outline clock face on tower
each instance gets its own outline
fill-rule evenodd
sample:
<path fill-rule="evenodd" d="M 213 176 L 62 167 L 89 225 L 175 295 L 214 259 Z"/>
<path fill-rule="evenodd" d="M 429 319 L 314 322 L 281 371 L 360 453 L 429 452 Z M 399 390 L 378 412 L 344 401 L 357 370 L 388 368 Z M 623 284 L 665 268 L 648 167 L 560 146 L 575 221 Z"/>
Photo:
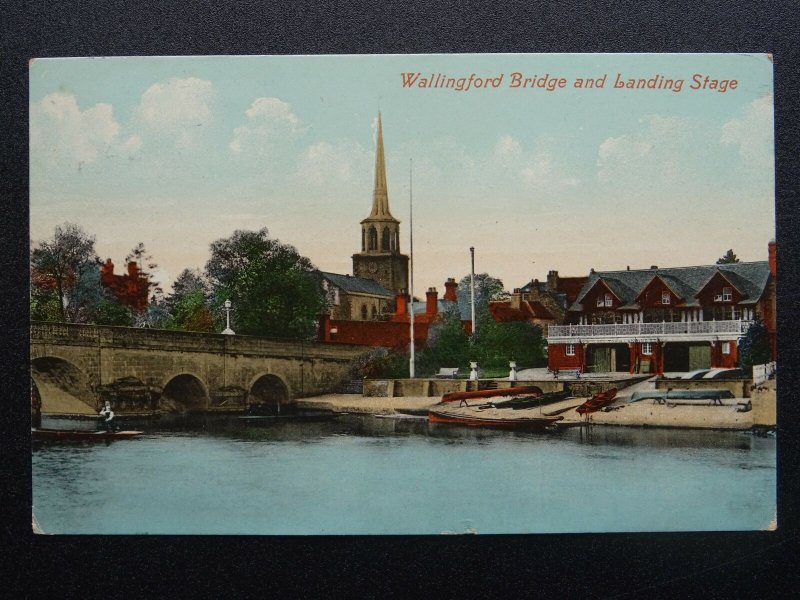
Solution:
<path fill-rule="evenodd" d="M 367 266 L 370 273 L 376 273 L 378 268 L 376 262 L 372 261 L 370 261 Z"/>

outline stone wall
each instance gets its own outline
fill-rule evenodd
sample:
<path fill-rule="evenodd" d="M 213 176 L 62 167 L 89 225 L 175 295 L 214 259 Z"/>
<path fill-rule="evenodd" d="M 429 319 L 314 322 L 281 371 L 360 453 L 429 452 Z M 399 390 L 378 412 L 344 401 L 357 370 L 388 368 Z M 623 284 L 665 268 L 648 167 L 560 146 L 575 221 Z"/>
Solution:
<path fill-rule="evenodd" d="M 285 389 L 288 400 L 332 391 L 346 376 L 352 360 L 366 349 L 360 346 L 333 345 L 308 342 L 284 342 L 252 337 L 114 327 L 98 327 L 85 325 L 34 323 L 31 330 L 31 359 L 42 368 L 33 370 L 34 379 L 47 384 L 54 380 L 41 369 L 58 370 L 68 374 L 70 369 L 84 375 L 89 389 L 94 390 L 101 385 L 109 385 L 124 378 L 135 378 L 158 393 L 178 376 L 189 376 L 196 379 L 202 387 L 207 408 L 211 397 L 226 392 L 230 387 L 241 388 L 249 392 L 258 381 L 265 376 L 279 379 Z M 95 392 L 91 402 L 81 393 L 80 400 L 94 405 L 99 397 Z"/>

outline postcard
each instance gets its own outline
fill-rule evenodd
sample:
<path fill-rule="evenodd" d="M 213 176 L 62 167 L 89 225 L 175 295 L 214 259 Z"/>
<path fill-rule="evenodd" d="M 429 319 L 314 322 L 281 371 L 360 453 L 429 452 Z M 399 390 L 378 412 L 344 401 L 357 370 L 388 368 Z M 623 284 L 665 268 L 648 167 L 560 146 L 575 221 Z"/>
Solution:
<path fill-rule="evenodd" d="M 772 58 L 764 54 L 455 54 L 431 55 L 210 56 L 34 59 L 30 64 L 30 192 L 32 517 L 34 532 L 50 534 L 398 535 L 774 530 L 778 526 L 776 492 L 776 265 Z"/>

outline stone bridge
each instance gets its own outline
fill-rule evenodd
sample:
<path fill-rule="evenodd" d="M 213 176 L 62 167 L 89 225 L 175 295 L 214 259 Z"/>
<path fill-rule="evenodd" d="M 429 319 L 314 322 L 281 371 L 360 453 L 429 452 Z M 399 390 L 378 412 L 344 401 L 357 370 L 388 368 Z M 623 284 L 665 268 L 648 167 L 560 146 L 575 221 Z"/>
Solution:
<path fill-rule="evenodd" d="M 197 411 L 212 412 L 275 412 L 296 398 L 330 392 L 346 378 L 352 360 L 368 348 L 310 342 L 280 342 L 256 337 L 117 327 L 35 322 L 31 327 L 30 351 L 33 401 L 40 401 L 43 413 L 72 414 L 95 414 L 103 400 L 111 400 L 114 411 L 126 415 Z"/>

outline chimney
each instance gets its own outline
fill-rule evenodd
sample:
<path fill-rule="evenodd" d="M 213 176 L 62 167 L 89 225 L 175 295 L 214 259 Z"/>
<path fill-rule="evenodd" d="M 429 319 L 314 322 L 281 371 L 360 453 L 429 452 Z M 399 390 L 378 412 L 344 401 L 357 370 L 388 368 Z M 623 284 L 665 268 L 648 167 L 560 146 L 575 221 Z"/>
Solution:
<path fill-rule="evenodd" d="M 775 240 L 771 240 L 768 245 L 768 252 L 769 268 L 770 272 L 775 279 L 776 277 L 776 244 Z"/>
<path fill-rule="evenodd" d="M 547 275 L 547 284 L 550 291 L 557 291 L 558 287 L 559 276 L 558 275 L 558 271 L 554 270 L 550 270 Z"/>
<path fill-rule="evenodd" d="M 515 288 L 510 298 L 510 304 L 511 308 L 518 309 L 521 307 L 522 293 L 520 288 Z"/>
<path fill-rule="evenodd" d="M 108 282 L 113 279 L 114 265 L 110 257 L 101 266 L 101 281 Z"/>
<path fill-rule="evenodd" d="M 437 310 L 438 294 L 436 288 L 430 287 L 426 293 L 426 315 L 433 317 L 437 314 Z"/>
<path fill-rule="evenodd" d="M 455 279 L 449 277 L 445 284 L 445 294 L 443 299 L 455 302 L 457 301 L 457 293 L 456 295 L 457 285 Z"/>
<path fill-rule="evenodd" d="M 401 289 L 396 295 L 395 302 L 395 315 L 405 315 L 407 312 L 407 302 L 408 298 L 405 289 Z"/>
<path fill-rule="evenodd" d="M 650 268 L 652 270 L 657 270 L 658 268 L 658 266 L 656 265 L 651 265 Z"/>
<path fill-rule="evenodd" d="M 134 261 L 130 261 L 127 266 L 128 270 L 128 274 L 130 278 L 134 279 L 138 277 L 138 270 L 139 272 L 138 264 Z"/>

